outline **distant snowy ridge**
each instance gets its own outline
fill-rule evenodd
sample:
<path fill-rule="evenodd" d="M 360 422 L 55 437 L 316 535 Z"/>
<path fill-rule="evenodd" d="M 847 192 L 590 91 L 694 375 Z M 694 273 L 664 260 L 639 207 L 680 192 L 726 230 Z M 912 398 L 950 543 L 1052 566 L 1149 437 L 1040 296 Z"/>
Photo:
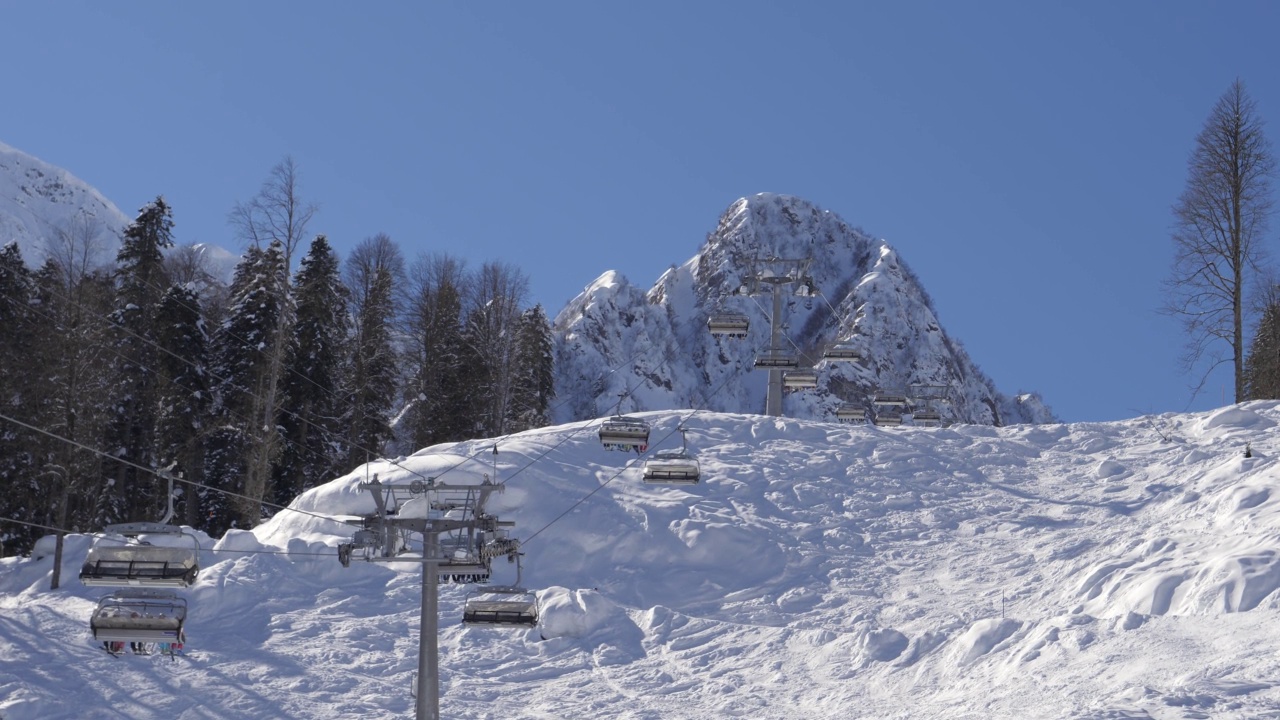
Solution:
<path fill-rule="evenodd" d="M 66 171 L 0 142 L 0 246 L 16 240 L 28 265 L 39 265 L 54 246 L 60 233 L 92 233 L 100 246 L 99 262 L 108 262 L 114 259 L 124 229 L 131 221 L 95 189 Z"/>
<path fill-rule="evenodd" d="M 783 403 L 788 417 L 830 419 L 843 400 L 871 409 L 875 392 L 909 392 L 918 385 L 943 388 L 948 402 L 937 405 L 945 420 L 989 425 L 1054 422 L 1053 415 L 1035 393 L 1001 394 L 941 326 L 931 300 L 905 262 L 887 242 L 871 238 L 828 211 L 795 197 L 764 193 L 736 201 L 727 209 L 697 255 L 668 271 L 646 292 L 613 270 L 605 273 L 565 306 L 553 323 L 557 341 L 556 383 L 560 422 L 609 414 L 623 393 L 622 411 L 696 407 L 727 412 L 764 412 L 766 375 L 752 367 L 755 354 L 768 346 L 771 297 L 735 294 L 746 281 L 756 259 L 812 259 L 809 272 L 822 296 L 814 298 L 787 296 L 784 313 L 788 350 L 800 355 L 801 365 L 818 367 L 819 388 L 790 394 Z M 707 317 L 718 310 L 747 314 L 752 319 L 749 337 L 742 339 L 713 338 L 706 329 Z M 849 343 L 861 351 L 865 359 L 858 364 L 821 362 L 822 348 L 836 342 Z"/>

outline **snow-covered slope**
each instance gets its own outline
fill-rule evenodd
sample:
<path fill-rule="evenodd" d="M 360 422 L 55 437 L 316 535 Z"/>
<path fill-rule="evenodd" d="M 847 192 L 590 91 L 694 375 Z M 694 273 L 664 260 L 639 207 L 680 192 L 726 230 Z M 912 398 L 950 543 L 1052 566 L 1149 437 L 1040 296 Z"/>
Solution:
<path fill-rule="evenodd" d="M 809 273 L 822 295 L 814 299 L 790 295 L 796 286 L 785 285 L 786 349 L 800 355 L 803 365 L 818 365 L 819 388 L 794 393 L 783 402 L 787 417 L 829 419 L 843 399 L 870 408 L 876 391 L 908 393 L 914 385 L 943 387 L 947 402 L 936 407 L 948 421 L 988 424 L 1041 423 L 1054 421 L 1051 413 L 1035 394 L 1003 396 L 941 327 L 927 292 L 891 246 L 847 225 L 840 217 L 795 197 L 763 193 L 733 203 L 697 255 L 665 273 L 649 291 L 640 290 L 615 271 L 606 272 L 560 312 L 554 322 L 557 344 L 556 384 L 560 421 L 597 417 L 611 412 L 624 392 L 622 411 L 679 408 L 702 408 L 731 412 L 763 412 L 765 402 L 766 373 L 751 369 L 757 352 L 769 346 L 771 296 L 737 294 L 753 271 L 753 261 L 767 258 L 810 259 Z M 707 317 L 718 310 L 751 316 L 751 333 L 744 339 L 713 338 L 706 329 Z M 866 359 L 858 365 L 821 363 L 823 347 L 838 341 L 856 346 Z"/>
<path fill-rule="evenodd" d="M 0 143 L 0 245 L 17 240 L 28 264 L 34 266 L 41 263 L 50 249 L 56 247 L 60 237 L 67 235 L 77 237 L 88 234 L 94 237 L 99 250 L 99 263 L 114 260 L 122 232 L 130 220 L 96 190 L 64 170 Z"/>
<path fill-rule="evenodd" d="M 643 485 L 635 456 L 602 450 L 591 422 L 528 431 L 500 441 L 497 472 L 508 488 L 490 504 L 526 543 L 525 584 L 539 589 L 544 615 L 539 629 L 464 628 L 458 623 L 466 587 L 445 586 L 441 599 L 441 710 L 447 718 L 1259 718 L 1280 713 L 1280 402 L 1256 402 L 1204 414 L 1152 416 L 1114 423 L 885 429 L 739 414 L 648 412 L 654 449 L 678 446 L 677 424 L 684 422 L 704 473 L 701 485 L 677 489 Z M 373 509 L 355 485 L 375 473 L 386 482 L 412 478 L 408 470 L 458 483 L 479 482 L 491 470 L 491 440 L 476 440 L 376 463 L 307 493 L 267 525 L 206 544 L 200 578 L 192 589 L 187 658 L 111 657 L 90 643 L 86 623 L 99 591 L 74 580 L 90 539 L 70 535 L 60 591 L 48 592 L 51 558 L 0 560 L 0 715 L 4 720 L 389 717 L 411 715 L 419 599 L 418 568 L 358 563 L 342 569 L 332 548 L 354 530 L 325 518 Z M 513 579 L 502 564 L 497 581 Z"/>

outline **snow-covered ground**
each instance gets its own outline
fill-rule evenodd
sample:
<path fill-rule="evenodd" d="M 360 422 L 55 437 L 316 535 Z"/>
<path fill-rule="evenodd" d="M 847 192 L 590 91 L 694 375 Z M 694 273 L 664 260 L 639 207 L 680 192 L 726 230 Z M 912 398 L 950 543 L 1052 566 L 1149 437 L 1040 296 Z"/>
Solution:
<path fill-rule="evenodd" d="M 526 541 L 525 584 L 540 590 L 541 627 L 517 630 L 460 626 L 466 586 L 443 586 L 441 597 L 441 712 L 445 718 L 1280 718 L 1280 404 L 1260 401 L 1204 414 L 1151 416 L 1115 423 L 1010 427 L 878 428 L 732 414 L 652 412 L 653 450 L 680 446 L 676 426 L 684 419 L 705 480 L 684 489 L 644 485 L 636 456 L 602 450 L 592 422 L 542 429 L 501 440 L 496 471 L 508 488 L 490 504 Z M 490 471 L 492 441 L 477 440 L 373 464 L 307 494 L 265 526 L 206 544 L 198 583 L 181 593 L 190 600 L 187 655 L 175 661 L 159 656 L 109 656 L 90 640 L 87 619 L 105 589 L 84 587 L 75 578 L 92 538 L 69 536 L 61 590 L 49 592 L 50 557 L 0 560 L 0 716 L 3 720 L 412 717 L 420 586 L 417 566 L 358 563 L 343 569 L 333 549 L 352 529 L 316 515 L 368 512 L 373 504 L 354 487 L 375 472 L 384 482 L 411 478 L 404 468 L 432 476 L 468 457 L 443 480 L 475 483 Z M 512 581 L 510 565 L 496 563 L 496 581 Z"/>

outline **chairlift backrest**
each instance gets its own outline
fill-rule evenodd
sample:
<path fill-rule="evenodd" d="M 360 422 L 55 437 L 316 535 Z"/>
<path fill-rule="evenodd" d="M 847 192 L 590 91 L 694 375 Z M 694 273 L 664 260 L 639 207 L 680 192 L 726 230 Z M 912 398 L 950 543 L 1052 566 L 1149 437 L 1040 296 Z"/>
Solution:
<path fill-rule="evenodd" d="M 783 374 L 783 386 L 789 389 L 805 389 L 816 388 L 818 384 L 818 377 L 816 371 L 807 369 L 798 369 L 788 371 Z"/>
<path fill-rule="evenodd" d="M 192 547 L 157 546 L 145 543 L 113 544 L 109 541 L 101 542 L 90 549 L 81 570 L 80 577 L 83 584 L 90 586 L 186 588 L 195 582 L 198 572 L 198 539 L 180 527 L 156 523 L 140 522 L 109 525 L 104 528 L 106 532 L 133 538 L 143 535 L 184 535 L 192 541 Z"/>
<path fill-rule="evenodd" d="M 690 485 L 698 483 L 700 478 L 700 469 L 698 460 L 683 450 L 666 450 L 659 451 L 651 458 L 645 462 L 642 478 L 645 483 L 654 484 Z"/>
<path fill-rule="evenodd" d="M 95 641 L 138 642 L 184 642 L 183 629 L 187 612 L 187 601 L 171 592 L 148 590 L 122 590 L 101 599 L 90 620 L 90 627 Z"/>
<path fill-rule="evenodd" d="M 602 445 L 608 450 L 618 450 L 623 451 L 636 450 L 641 453 L 647 450 L 650 432 L 650 427 L 648 423 L 640 419 L 623 416 L 616 416 L 607 419 L 602 423 L 598 434 Z"/>
<path fill-rule="evenodd" d="M 708 319 L 708 328 L 711 334 L 720 336 L 737 337 L 746 337 L 749 329 L 749 319 L 746 315 L 726 313 L 712 314 Z"/>
<path fill-rule="evenodd" d="M 796 356 L 782 351 L 776 351 L 769 350 L 757 354 L 754 363 L 755 369 L 785 369 L 796 368 L 798 365 L 798 360 Z"/>
<path fill-rule="evenodd" d="M 538 623 L 539 613 L 536 594 L 521 587 L 494 587 L 470 594 L 464 602 L 463 625 L 508 626 L 533 626 Z"/>

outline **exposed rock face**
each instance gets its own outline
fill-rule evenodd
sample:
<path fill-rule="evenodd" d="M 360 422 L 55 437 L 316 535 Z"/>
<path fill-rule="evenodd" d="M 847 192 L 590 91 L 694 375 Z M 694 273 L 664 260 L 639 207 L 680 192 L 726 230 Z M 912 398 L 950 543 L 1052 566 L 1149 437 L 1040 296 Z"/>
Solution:
<path fill-rule="evenodd" d="M 894 248 L 850 226 L 837 216 L 799 198 L 763 193 L 731 204 L 696 257 L 667 271 L 647 293 L 616 272 L 606 272 L 556 316 L 558 422 L 590 418 L 621 411 L 700 407 L 723 412 L 761 413 L 765 408 L 766 372 L 753 369 L 755 355 L 769 347 L 772 286 L 783 292 L 784 349 L 799 356 L 800 366 L 817 368 L 818 388 L 790 392 L 783 402 L 786 416 L 816 419 L 832 418 L 842 401 L 874 409 L 874 395 L 885 392 L 937 396 L 929 405 L 947 422 L 998 424 L 1054 422 L 1053 416 L 1036 395 L 1005 396 L 980 372 L 964 350 L 942 329 L 930 298 Z M 755 283 L 758 293 L 742 293 L 752 277 L 795 270 L 804 261 L 819 296 L 797 296 L 801 283 Z M 745 314 L 752 320 L 746 338 L 715 337 L 707 331 L 707 317 L 719 311 Z M 857 348 L 863 359 L 856 363 L 823 361 L 823 349 L 837 343 Z"/>

